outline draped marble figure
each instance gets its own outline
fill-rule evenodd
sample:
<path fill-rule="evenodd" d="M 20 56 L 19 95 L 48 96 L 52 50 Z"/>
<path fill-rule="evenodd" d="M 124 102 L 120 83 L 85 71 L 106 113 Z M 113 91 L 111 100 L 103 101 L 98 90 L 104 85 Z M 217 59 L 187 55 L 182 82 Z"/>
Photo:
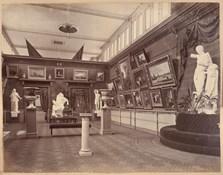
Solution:
<path fill-rule="evenodd" d="M 208 96 L 208 99 L 212 104 L 211 110 L 209 106 L 209 111 L 206 110 L 201 112 L 210 113 L 215 113 L 217 109 L 217 100 L 216 100 L 218 97 L 218 73 L 219 75 L 218 69 L 218 65 L 217 65 L 213 63 L 210 55 L 209 52 L 204 52 L 204 48 L 202 45 L 198 45 L 196 48 L 196 52 L 199 54 L 191 54 L 190 57 L 192 58 L 196 58 L 197 60 L 197 65 L 194 74 L 194 83 L 196 91 L 194 92 L 195 94 L 195 98 L 201 96 L 199 97 L 203 97 L 207 98 Z"/>
<path fill-rule="evenodd" d="M 10 94 L 11 102 L 11 111 L 14 112 L 19 112 L 18 107 L 19 100 L 22 99 L 18 93 L 17 94 L 16 89 L 13 89 L 11 95 Z"/>

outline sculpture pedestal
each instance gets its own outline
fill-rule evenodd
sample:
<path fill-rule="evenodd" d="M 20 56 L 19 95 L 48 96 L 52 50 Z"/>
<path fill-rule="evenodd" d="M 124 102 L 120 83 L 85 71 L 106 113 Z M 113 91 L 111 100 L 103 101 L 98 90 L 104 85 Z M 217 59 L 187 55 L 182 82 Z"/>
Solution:
<path fill-rule="evenodd" d="M 26 108 L 26 136 L 29 137 L 37 137 L 37 128 L 36 113 L 36 108 Z"/>
<path fill-rule="evenodd" d="M 79 152 L 79 155 L 82 156 L 92 156 L 92 152 L 91 152 L 89 147 L 88 145 L 89 129 L 89 117 L 93 116 L 92 115 L 91 113 L 80 113 L 80 115 L 82 118 L 82 126 L 81 141 L 81 148 Z"/>
<path fill-rule="evenodd" d="M 111 127 L 111 112 L 109 108 L 103 108 L 102 111 L 101 121 L 101 125 L 100 134 L 103 135 L 108 134 L 112 134 Z"/>
<path fill-rule="evenodd" d="M 220 154 L 220 130 L 218 125 L 220 121 L 220 115 L 214 114 L 210 115 L 206 114 L 185 114 L 179 113 L 176 120 L 176 125 L 168 126 L 161 128 L 160 133 L 160 142 L 167 146 L 180 150 L 185 151 L 196 153 L 211 155 L 219 156 Z"/>

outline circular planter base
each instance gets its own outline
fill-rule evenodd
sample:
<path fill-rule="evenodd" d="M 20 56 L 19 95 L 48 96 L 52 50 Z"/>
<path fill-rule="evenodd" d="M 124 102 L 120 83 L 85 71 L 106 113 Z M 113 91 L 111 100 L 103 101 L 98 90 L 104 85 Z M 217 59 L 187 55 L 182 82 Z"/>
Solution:
<path fill-rule="evenodd" d="M 166 126 L 160 129 L 160 142 L 167 146 L 180 150 L 190 152 L 203 154 L 219 156 L 220 154 L 220 130 L 218 126 L 219 120 L 219 115 L 194 114 L 180 114 L 179 116 L 178 114 L 176 121 L 176 125 Z"/>

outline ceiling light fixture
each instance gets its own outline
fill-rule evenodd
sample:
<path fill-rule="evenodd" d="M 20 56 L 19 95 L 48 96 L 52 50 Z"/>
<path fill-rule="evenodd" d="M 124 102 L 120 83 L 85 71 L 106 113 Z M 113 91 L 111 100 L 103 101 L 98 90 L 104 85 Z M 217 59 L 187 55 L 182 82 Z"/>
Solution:
<path fill-rule="evenodd" d="M 59 25 L 59 30 L 64 33 L 67 33 L 68 37 L 69 37 L 71 33 L 76 33 L 78 30 L 78 28 L 71 24 L 70 24 L 69 20 L 70 22 L 69 17 L 69 6 L 67 3 L 67 23 L 66 23 Z"/>
<path fill-rule="evenodd" d="M 59 28 L 60 31 L 66 33 L 70 34 L 71 33 L 76 33 L 78 30 L 79 29 L 71 24 L 67 23 L 64 24 L 60 25 Z"/>

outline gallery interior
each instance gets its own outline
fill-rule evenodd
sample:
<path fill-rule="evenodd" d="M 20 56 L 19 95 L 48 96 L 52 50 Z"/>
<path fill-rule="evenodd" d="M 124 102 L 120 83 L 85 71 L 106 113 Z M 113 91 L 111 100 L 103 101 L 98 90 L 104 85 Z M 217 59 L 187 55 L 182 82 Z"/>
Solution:
<path fill-rule="evenodd" d="M 2 171 L 8 173 L 61 173 L 65 172 L 90 173 L 183 172 L 211 172 L 220 173 L 220 125 L 221 81 L 220 52 L 220 3 L 185 3 L 155 2 L 141 3 L 137 2 L 109 3 L 98 3 L 52 4 L 2 4 L 2 84 L 3 162 Z"/>

